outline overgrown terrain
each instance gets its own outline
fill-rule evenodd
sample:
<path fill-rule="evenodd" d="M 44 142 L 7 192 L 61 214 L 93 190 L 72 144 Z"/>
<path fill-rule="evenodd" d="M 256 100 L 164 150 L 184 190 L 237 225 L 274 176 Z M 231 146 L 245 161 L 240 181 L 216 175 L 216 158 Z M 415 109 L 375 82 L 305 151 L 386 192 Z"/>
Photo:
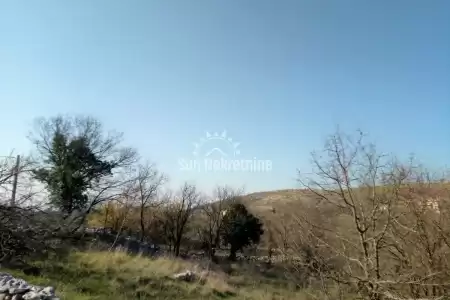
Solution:
<path fill-rule="evenodd" d="M 28 276 L 17 270 L 11 270 L 13 274 L 37 284 L 55 285 L 62 299 L 82 300 L 87 299 L 107 300 L 136 299 L 256 299 L 313 299 L 314 291 L 301 290 L 290 284 L 269 271 L 258 271 L 250 265 L 236 263 L 227 267 L 228 274 L 219 268 L 208 271 L 205 265 L 178 259 L 161 258 L 151 259 L 139 256 L 131 256 L 119 251 L 113 252 L 74 252 L 62 262 L 50 261 L 34 262 L 42 271 L 41 276 Z M 194 282 L 185 282 L 174 280 L 171 275 L 188 269 L 198 272 L 199 278 Z"/>
<path fill-rule="evenodd" d="M 30 186 L 44 188 L 45 194 L 13 192 L 12 202 L 0 205 L 0 264 L 12 272 L 36 283 L 55 285 L 64 299 L 358 299 L 376 300 L 443 299 L 450 293 L 450 191 L 447 179 L 410 160 L 387 156 L 365 141 L 364 135 L 349 136 L 339 132 L 328 137 L 322 150 L 313 154 L 312 175 L 297 174 L 301 189 L 246 194 L 237 187 L 218 186 L 211 195 L 197 189 L 196 185 L 185 183 L 177 191 L 164 188 L 168 177 L 150 162 L 142 160 L 134 149 L 122 146 L 121 135 L 105 131 L 99 122 L 91 117 L 59 117 L 40 121 L 31 140 L 36 147 L 36 153 L 12 168 L 6 163 L 0 167 L 0 186 L 5 187 L 14 186 L 20 173 Z M 198 278 L 194 283 L 172 279 L 175 272 L 192 269 Z"/>

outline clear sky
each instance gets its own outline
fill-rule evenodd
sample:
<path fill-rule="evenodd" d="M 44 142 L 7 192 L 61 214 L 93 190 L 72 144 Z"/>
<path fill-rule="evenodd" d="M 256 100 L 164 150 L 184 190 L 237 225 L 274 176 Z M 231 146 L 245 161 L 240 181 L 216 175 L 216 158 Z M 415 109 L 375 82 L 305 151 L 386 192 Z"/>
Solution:
<path fill-rule="evenodd" d="M 153 161 L 170 176 L 173 185 L 193 179 L 203 190 L 222 183 L 245 187 L 247 192 L 295 187 L 296 167 L 308 171 L 310 151 L 320 148 L 324 137 L 339 125 L 346 130 L 361 129 L 369 133 L 382 149 L 404 155 L 413 152 L 426 163 L 446 166 L 450 160 L 450 0 L 398 0 L 359 1 L 273 0 L 117 1 L 113 0 L 41 1 L 0 0 L 0 53 L 1 153 L 6 155 L 12 149 L 25 154 L 30 148 L 26 136 L 35 117 L 67 113 L 82 113 L 96 116 L 109 128 L 124 132 L 127 144 L 138 148 L 143 157 Z M 239 159 L 259 159 L 272 161 L 271 172 L 216 172 L 180 170 L 180 159 L 191 161 L 202 156 L 193 157 L 194 144 L 231 155 L 229 148 L 200 144 L 200 138 L 224 130 L 237 145 Z"/>

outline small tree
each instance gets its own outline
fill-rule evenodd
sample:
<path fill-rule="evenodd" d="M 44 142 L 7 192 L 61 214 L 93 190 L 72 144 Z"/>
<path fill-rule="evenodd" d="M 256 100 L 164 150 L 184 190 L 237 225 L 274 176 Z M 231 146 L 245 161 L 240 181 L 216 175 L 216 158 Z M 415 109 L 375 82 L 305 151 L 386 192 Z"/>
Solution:
<path fill-rule="evenodd" d="M 230 246 L 229 260 L 236 260 L 236 253 L 243 250 L 245 247 L 259 243 L 261 236 L 264 232 L 262 227 L 263 225 L 258 218 L 251 214 L 243 204 L 239 203 L 235 203 L 226 211 L 224 216 L 221 236 L 224 244 Z"/>
<path fill-rule="evenodd" d="M 151 216 L 151 210 L 160 206 L 162 202 L 158 200 L 157 195 L 160 188 L 167 180 L 166 176 L 156 169 L 155 165 L 148 163 L 137 166 L 137 177 L 132 181 L 130 183 L 127 193 L 131 196 L 138 207 L 139 213 L 140 237 L 140 241 L 143 242 L 146 237 L 147 233 L 148 218 Z"/>
<path fill-rule="evenodd" d="M 187 230 L 188 224 L 191 219 L 201 200 L 200 195 L 195 185 L 191 185 L 186 182 L 182 187 L 178 195 L 173 198 L 170 194 L 167 196 L 168 200 L 164 201 L 165 207 L 162 214 L 165 239 L 175 256 L 179 256 L 182 242 Z"/>
<path fill-rule="evenodd" d="M 224 216 L 223 212 L 233 203 L 236 201 L 242 192 L 240 190 L 236 190 L 228 186 L 217 186 L 214 191 L 214 197 L 212 202 L 202 205 L 203 220 L 203 226 L 200 226 L 199 233 L 203 244 L 208 252 L 209 258 L 213 261 L 215 258 L 215 251 L 220 245 L 220 232 L 222 227 Z"/>

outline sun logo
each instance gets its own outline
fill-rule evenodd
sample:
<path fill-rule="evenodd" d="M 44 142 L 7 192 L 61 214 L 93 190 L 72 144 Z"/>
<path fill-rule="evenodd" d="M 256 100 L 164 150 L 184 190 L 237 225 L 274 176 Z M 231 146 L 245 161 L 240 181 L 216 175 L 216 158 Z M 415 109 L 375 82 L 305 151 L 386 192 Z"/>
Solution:
<path fill-rule="evenodd" d="M 218 155 L 222 157 L 234 157 L 240 154 L 239 147 L 240 143 L 233 142 L 232 138 L 228 137 L 226 131 L 224 131 L 220 134 L 216 132 L 212 134 L 206 132 L 206 138 L 200 138 L 200 141 L 198 143 L 194 143 L 195 149 L 193 153 L 194 156 L 202 156 L 207 157 L 214 156 Z"/>

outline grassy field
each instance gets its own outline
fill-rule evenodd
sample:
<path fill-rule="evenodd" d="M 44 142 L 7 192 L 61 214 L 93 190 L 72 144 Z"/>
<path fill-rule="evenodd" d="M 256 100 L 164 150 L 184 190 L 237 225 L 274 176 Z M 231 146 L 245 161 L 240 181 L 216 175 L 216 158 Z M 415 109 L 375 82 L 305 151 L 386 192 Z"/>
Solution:
<path fill-rule="evenodd" d="M 150 259 L 138 256 L 130 256 L 121 252 L 78 252 L 70 255 L 65 261 L 55 262 L 42 262 L 38 263 L 43 273 L 39 276 L 27 276 L 21 272 L 8 270 L 14 275 L 27 280 L 33 284 L 56 286 L 57 293 L 62 299 L 75 300 L 84 300 L 163 299 L 256 299 L 260 300 L 287 299 L 316 299 L 313 294 L 322 300 L 319 294 L 306 290 L 300 290 L 287 281 L 273 274 L 265 274 L 239 266 L 231 265 L 228 274 L 221 271 L 206 271 L 197 264 L 185 261 L 165 258 Z M 196 282 L 190 283 L 182 282 L 171 279 L 172 274 L 188 269 L 197 272 L 202 278 Z"/>

